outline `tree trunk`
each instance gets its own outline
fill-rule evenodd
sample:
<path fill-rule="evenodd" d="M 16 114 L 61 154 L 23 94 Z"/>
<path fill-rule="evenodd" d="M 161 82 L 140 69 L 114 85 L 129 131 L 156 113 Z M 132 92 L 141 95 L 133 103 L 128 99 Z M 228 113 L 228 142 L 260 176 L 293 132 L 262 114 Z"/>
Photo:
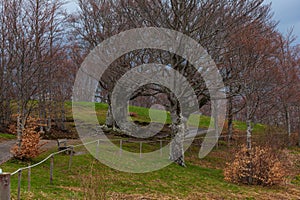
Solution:
<path fill-rule="evenodd" d="M 111 94 L 108 94 L 107 96 L 108 110 L 106 116 L 106 120 L 105 124 L 108 128 L 112 128 L 112 129 L 116 128 L 116 124 L 113 114 L 112 109 Z"/>
<path fill-rule="evenodd" d="M 291 122 L 289 108 L 288 106 L 285 106 L 285 111 L 286 125 L 288 136 L 288 146 L 291 146 Z"/>
<path fill-rule="evenodd" d="M 56 127 L 59 127 L 59 109 L 60 111 L 59 106 L 59 104 L 56 100 L 53 102 L 54 106 L 54 120 Z"/>
<path fill-rule="evenodd" d="M 108 109 L 106 117 L 106 121 L 105 123 L 108 128 L 114 128 L 114 120 L 112 112 L 112 109 L 110 101 L 109 101 L 108 105 Z"/>
<path fill-rule="evenodd" d="M 214 121 L 215 137 L 217 138 L 216 142 L 217 140 L 216 144 L 216 148 L 218 148 L 218 142 L 220 134 L 219 133 L 219 126 L 218 111 L 218 104 L 217 100 L 213 100 L 212 103 L 214 111 L 213 114 L 214 114 L 213 119 L 214 117 Z"/>
<path fill-rule="evenodd" d="M 65 105 L 64 107 L 65 102 L 63 100 L 61 103 L 61 128 L 64 132 L 66 130 L 65 123 L 66 119 L 65 114 Z"/>
<path fill-rule="evenodd" d="M 247 148 L 250 149 L 252 148 L 252 144 L 251 139 L 252 133 L 253 127 L 252 129 L 251 119 L 247 119 L 246 123 L 247 127 Z"/>
<path fill-rule="evenodd" d="M 170 160 L 176 163 L 181 166 L 185 167 L 186 166 L 184 160 L 184 147 L 183 145 L 185 133 L 185 124 L 183 118 L 181 114 L 178 115 L 177 111 L 173 111 L 171 115 L 172 121 L 172 141 L 170 147 Z"/>
<path fill-rule="evenodd" d="M 298 145 L 300 148 L 300 106 L 297 107 L 298 121 Z"/>
<path fill-rule="evenodd" d="M 230 97 L 228 101 L 229 105 L 228 106 L 228 143 L 229 145 L 231 138 L 232 140 L 233 130 L 233 108 L 232 101 L 232 97 Z"/>
<path fill-rule="evenodd" d="M 247 129 L 247 147 L 249 151 L 248 154 L 249 152 L 250 159 L 250 163 L 248 163 L 248 168 L 250 172 L 251 175 L 248 178 L 248 183 L 251 185 L 253 181 L 252 176 L 253 176 L 252 174 L 253 172 L 251 154 L 250 156 L 250 151 L 252 147 L 252 143 L 251 139 L 252 135 L 252 130 L 253 130 L 251 122 L 252 122 L 252 120 L 248 118 L 246 121 Z"/>
<path fill-rule="evenodd" d="M 17 119 L 17 142 L 19 150 L 19 151 L 21 150 L 22 136 L 22 128 L 21 123 L 22 125 L 21 118 L 20 114 L 18 114 Z"/>
<path fill-rule="evenodd" d="M 51 131 L 52 125 L 52 121 L 51 123 L 52 120 L 50 115 L 49 114 L 47 121 L 47 127 L 46 131 L 49 133 Z"/>

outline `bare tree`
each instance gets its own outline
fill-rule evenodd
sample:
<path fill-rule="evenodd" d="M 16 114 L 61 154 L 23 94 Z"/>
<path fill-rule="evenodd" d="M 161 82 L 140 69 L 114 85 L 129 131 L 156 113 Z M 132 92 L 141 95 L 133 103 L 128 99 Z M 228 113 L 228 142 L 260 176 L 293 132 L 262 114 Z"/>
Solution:
<path fill-rule="evenodd" d="M 40 118 L 46 123 L 46 117 L 50 115 L 46 108 L 50 104 L 45 102 L 49 100 L 51 80 L 55 71 L 53 67 L 55 64 L 54 60 L 58 57 L 58 52 L 60 52 L 62 41 L 58 41 L 62 27 L 59 23 L 64 21 L 59 13 L 60 9 L 63 4 L 58 0 L 53 1 L 31 0 L 14 0 L 12 1 L 2 1 L 1 4 L 1 49 L 1 80 L 3 84 L 3 92 L 1 92 L 1 106 L 6 109 L 7 113 L 4 117 L 6 120 L 10 118 L 11 100 L 15 100 L 17 107 L 17 129 L 19 146 L 21 144 L 22 136 L 22 131 L 26 125 L 27 118 L 34 109 L 37 109 Z"/>
<path fill-rule="evenodd" d="M 114 34 L 130 28 L 135 28 L 152 26 L 168 28 L 174 30 L 179 31 L 191 37 L 200 43 L 205 48 L 215 61 L 222 72 L 224 58 L 228 51 L 235 50 L 238 46 L 227 48 L 232 35 L 250 25 L 255 29 L 254 22 L 260 26 L 265 26 L 269 21 L 269 5 L 262 5 L 263 0 L 245 1 L 234 1 L 218 0 L 198 1 L 194 0 L 190 1 L 162 1 L 158 0 L 152 1 L 133 1 L 129 0 L 113 1 L 79 0 L 80 13 L 78 16 L 74 16 L 73 25 L 76 34 L 80 36 L 82 46 L 87 52 L 106 38 Z M 143 49 L 128 56 L 121 59 L 114 64 L 119 67 L 112 68 L 100 82 L 102 87 L 108 91 L 108 102 L 111 102 L 109 93 L 113 90 L 114 85 L 124 72 L 136 66 L 131 63 L 138 64 L 143 63 L 142 55 L 148 54 L 152 60 L 160 61 L 163 64 L 170 66 L 185 76 L 193 87 L 197 95 L 200 107 L 209 103 L 210 99 L 207 87 L 205 83 L 191 64 L 181 57 L 168 52 L 150 51 Z M 137 93 L 132 95 L 132 99 L 139 96 L 167 94 L 169 100 L 166 104 L 172 116 L 173 131 L 172 135 L 185 135 L 185 117 L 180 108 L 176 97 L 166 90 L 161 87 L 154 87 L 149 85 L 142 88 Z M 173 143 L 171 148 L 170 157 L 179 158 L 174 161 L 181 165 L 184 165 L 183 145 L 181 141 Z M 111 125 L 114 120 L 108 117 L 107 125 Z M 234 79 L 234 76 L 228 76 L 223 79 Z M 231 59 L 236 59 L 233 53 Z M 236 86 L 230 86 L 235 89 Z"/>

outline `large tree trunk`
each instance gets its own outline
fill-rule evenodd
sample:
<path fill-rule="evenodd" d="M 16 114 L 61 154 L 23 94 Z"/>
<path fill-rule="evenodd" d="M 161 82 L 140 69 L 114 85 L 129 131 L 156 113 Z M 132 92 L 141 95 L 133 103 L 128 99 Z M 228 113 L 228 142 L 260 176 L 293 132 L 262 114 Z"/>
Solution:
<path fill-rule="evenodd" d="M 177 113 L 177 110 L 176 110 L 171 113 L 172 123 L 172 141 L 170 147 L 170 160 L 176 163 L 181 166 L 185 167 L 186 166 L 184 160 L 184 145 L 183 147 L 185 133 L 185 129 L 186 129 L 184 121 L 182 115 Z"/>
<path fill-rule="evenodd" d="M 116 124 L 113 114 L 112 109 L 111 94 L 108 94 L 107 99 L 108 106 L 108 110 L 106 116 L 106 120 L 105 124 L 108 128 L 112 128 L 112 129 L 116 128 Z"/>
<path fill-rule="evenodd" d="M 113 114 L 112 113 L 112 109 L 110 101 L 109 101 L 108 105 L 108 109 L 106 117 L 106 121 L 105 123 L 108 128 L 114 128 L 115 123 L 114 122 Z"/>

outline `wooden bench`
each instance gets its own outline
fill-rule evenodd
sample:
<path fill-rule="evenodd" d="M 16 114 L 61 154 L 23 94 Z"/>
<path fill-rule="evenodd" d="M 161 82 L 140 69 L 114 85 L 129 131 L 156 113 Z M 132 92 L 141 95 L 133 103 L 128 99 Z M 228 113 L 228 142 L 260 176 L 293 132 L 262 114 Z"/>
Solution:
<path fill-rule="evenodd" d="M 67 150 L 65 151 L 68 155 L 69 154 L 72 152 L 74 153 L 73 147 L 69 145 L 68 147 L 67 143 L 67 139 L 58 139 L 57 142 L 58 147 L 58 151 L 60 151 Z"/>

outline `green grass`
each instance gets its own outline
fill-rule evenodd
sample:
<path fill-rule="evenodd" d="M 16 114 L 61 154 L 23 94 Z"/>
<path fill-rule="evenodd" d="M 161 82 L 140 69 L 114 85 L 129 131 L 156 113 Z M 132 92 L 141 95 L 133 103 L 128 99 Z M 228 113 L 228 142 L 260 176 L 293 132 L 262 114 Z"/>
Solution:
<path fill-rule="evenodd" d="M 16 139 L 16 136 L 11 134 L 1 133 L 0 134 L 0 139 L 8 140 L 15 139 Z"/>
<path fill-rule="evenodd" d="M 234 128 L 241 131 L 245 131 L 247 130 L 247 126 L 245 122 L 238 121 L 234 121 L 233 124 L 234 124 Z M 261 133 L 265 131 L 266 130 L 266 126 L 262 124 L 258 123 L 254 125 L 253 130 L 254 133 Z"/>
<path fill-rule="evenodd" d="M 80 107 L 85 108 L 89 108 L 94 105 L 95 111 L 98 120 L 100 124 L 105 124 L 106 114 L 108 109 L 108 105 L 104 103 L 82 102 L 80 102 Z M 137 117 L 131 117 L 131 120 L 136 121 L 144 122 L 148 123 L 151 122 L 151 119 L 149 115 L 149 110 L 148 108 L 133 106 L 129 106 L 129 112 L 133 112 L 138 114 Z M 211 121 L 211 117 L 202 115 L 191 115 L 189 119 L 188 124 L 192 126 L 198 126 L 201 128 L 208 128 Z M 162 123 L 171 124 L 171 120 L 170 113 L 162 110 L 157 110 L 153 109 L 151 110 L 155 117 L 152 121 Z M 65 102 L 66 114 L 67 119 L 71 121 L 73 117 L 72 112 L 72 102 L 68 101 Z M 239 131 L 246 131 L 247 127 L 245 122 L 239 121 L 233 121 L 234 128 Z M 254 124 L 253 131 L 255 133 L 262 133 L 266 130 L 267 126 L 262 124 L 258 123 Z M 92 115 L 94 111 L 88 113 L 84 113 L 87 114 L 79 117 L 83 117 L 86 121 L 94 119 Z M 33 103 L 37 103 L 34 100 Z M 197 123 L 199 119 L 199 124 Z M 165 118 L 165 114 L 166 116 L 166 121 Z"/>
<path fill-rule="evenodd" d="M 300 187 L 300 174 L 297 176 L 292 180 L 292 184 L 294 184 Z"/>
<path fill-rule="evenodd" d="M 54 184 L 49 184 L 49 169 L 50 164 L 49 160 L 31 170 L 31 193 L 27 192 L 27 170 L 23 170 L 21 183 L 22 199 L 82 199 L 84 194 L 84 188 L 88 188 L 86 184 L 90 181 L 97 181 L 92 184 L 97 189 L 104 188 L 111 194 L 117 193 L 123 195 L 141 194 L 142 195 L 157 195 L 154 199 L 162 199 L 162 197 L 192 199 L 264 199 L 278 196 L 277 200 L 288 194 L 291 187 L 293 189 L 298 187 L 300 183 L 300 177 L 296 176 L 288 188 L 278 187 L 266 188 L 268 187 L 256 187 L 241 185 L 237 185 L 224 181 L 223 170 L 226 162 L 230 161 L 228 157 L 233 156 L 228 146 L 221 144 L 218 149 L 214 149 L 208 156 L 201 160 L 198 158 L 199 146 L 194 145 L 187 150 L 186 154 L 187 168 L 183 168 L 173 164 L 160 170 L 149 173 L 141 174 L 126 173 L 117 171 L 108 167 L 96 160 L 89 153 L 74 156 L 71 170 L 68 169 L 69 155 L 56 155 L 54 159 Z M 137 113 L 137 117 L 132 117 L 132 120 L 137 120 L 143 122 L 150 122 L 149 109 L 145 108 L 131 106 L 128 111 Z M 15 160 L 12 160 L 0 166 L 5 172 L 12 172 L 21 167 L 27 166 L 29 162 L 22 162 Z M 197 123 L 199 116 L 192 115 L 188 122 L 191 125 L 206 128 L 210 125 L 210 117 L 204 116 L 200 116 L 200 122 Z M 108 108 L 107 104 L 96 103 L 95 108 L 98 120 L 101 124 L 105 123 L 106 112 Z M 167 114 L 166 123 L 171 123 L 170 114 L 160 110 L 152 110 L 156 122 L 164 122 L 162 115 Z M 139 152 L 139 143 L 135 143 L 123 142 L 123 150 L 134 152 Z M 17 190 L 17 175 L 11 176 L 12 196 L 16 200 Z M 148 144 L 143 144 L 143 152 L 151 152 L 158 149 L 160 145 L 153 143 Z M 39 162 L 55 150 L 52 150 L 41 155 L 30 162 L 32 164 Z M 235 128 L 242 131 L 246 131 L 246 123 L 235 121 Z M 66 102 L 67 118 L 72 118 L 72 114 L 71 110 L 72 106 L 71 102 Z M 260 132 L 264 130 L 264 125 L 257 124 L 253 130 Z M 89 107 L 92 103 L 81 103 L 82 108 Z M 86 152 L 85 148 L 75 149 L 76 152 Z M 5 137 L 11 137 L 6 134 L 0 134 Z M 89 178 L 91 174 L 96 180 Z M 298 148 L 292 152 L 299 152 Z M 87 115 L 81 117 L 91 117 Z M 114 143 L 118 146 L 118 141 Z"/>
<path fill-rule="evenodd" d="M 130 120 L 149 123 L 150 121 L 155 122 L 167 124 L 171 124 L 171 120 L 170 113 L 163 110 L 159 110 L 140 107 L 134 106 L 129 106 L 128 112 L 132 112 L 137 114 L 137 116 L 135 117 L 129 117 L 129 121 Z M 92 115 L 94 111 L 92 109 L 88 110 L 85 110 L 89 108 L 95 107 L 95 112 L 97 116 L 98 120 L 100 124 L 104 124 L 105 123 L 106 115 L 108 109 L 108 105 L 103 103 L 80 102 L 79 105 L 80 109 L 86 112 L 81 112 L 78 117 L 81 118 L 81 116 L 84 120 L 88 121 L 93 119 L 93 115 Z M 204 116 L 195 115 L 191 115 L 189 119 L 188 124 L 194 126 L 198 126 L 204 128 L 208 128 L 210 123 L 210 117 Z M 66 103 L 66 109 L 71 109 L 72 106 L 70 102 Z M 154 116 L 151 120 L 149 112 L 151 112 L 151 116 Z M 72 117 L 73 116 L 69 115 L 68 118 Z M 198 125 L 198 120 L 200 120 Z M 71 115 L 71 112 L 67 112 L 70 113 Z"/>
<path fill-rule="evenodd" d="M 129 117 L 129 120 L 149 123 L 150 122 L 156 122 L 160 123 L 171 124 L 171 120 L 170 113 L 163 110 L 150 109 L 148 108 L 133 106 L 129 106 L 128 112 L 132 112 L 137 114 L 137 117 Z M 80 105 L 81 109 L 90 108 L 88 107 L 94 106 L 98 120 L 100 124 L 105 124 L 106 114 L 108 109 L 108 105 L 103 103 L 99 103 L 81 102 Z M 191 115 L 188 120 L 188 124 L 192 126 L 203 128 L 208 128 L 212 120 L 210 116 L 198 115 Z M 245 122 L 234 121 L 234 128 L 241 131 L 246 131 L 247 127 Z M 254 132 L 261 132 L 265 130 L 265 126 L 261 124 L 256 124 L 254 127 Z M 92 113 L 94 112 L 92 110 L 86 113 L 87 115 L 81 116 L 86 120 L 92 120 L 93 116 Z M 66 106 L 67 110 L 72 110 L 72 103 L 67 101 Z M 72 118 L 72 112 L 67 111 L 70 115 L 69 114 L 68 118 Z M 153 117 L 151 121 L 149 113 L 150 111 Z"/>
<path fill-rule="evenodd" d="M 143 174 L 136 174 L 120 172 L 109 168 L 97 161 L 89 154 L 74 156 L 71 171 L 68 170 L 69 155 L 56 155 L 54 161 L 54 184 L 49 184 L 49 170 L 50 162 L 48 161 L 41 165 L 31 170 L 31 193 L 27 193 L 27 170 L 22 172 L 22 198 L 27 199 L 82 199 L 83 189 L 88 180 L 84 180 L 91 174 L 99 178 L 99 187 L 103 187 L 107 189 L 109 193 L 134 194 L 155 194 L 161 196 L 168 196 L 172 198 L 178 197 L 181 198 L 188 198 L 193 193 L 200 196 L 210 194 L 223 199 L 246 199 L 246 197 L 257 196 L 260 194 L 266 195 L 283 192 L 285 191 L 279 188 L 274 189 L 257 187 L 241 186 L 225 182 L 223 175 L 223 171 L 218 169 L 212 169 L 196 165 L 191 162 L 187 162 L 187 168 L 183 168 L 174 164 L 160 170 L 154 172 Z M 28 163 L 12 160 L 1 166 L 2 170 L 11 172 L 21 167 L 27 166 Z M 17 175 L 13 175 L 11 180 L 12 188 L 12 196 L 16 199 L 17 187 Z M 33 160 L 32 163 L 40 162 L 49 152 Z M 154 147 L 145 146 L 146 150 Z M 84 151 L 84 149 L 76 150 L 77 151 Z"/>

